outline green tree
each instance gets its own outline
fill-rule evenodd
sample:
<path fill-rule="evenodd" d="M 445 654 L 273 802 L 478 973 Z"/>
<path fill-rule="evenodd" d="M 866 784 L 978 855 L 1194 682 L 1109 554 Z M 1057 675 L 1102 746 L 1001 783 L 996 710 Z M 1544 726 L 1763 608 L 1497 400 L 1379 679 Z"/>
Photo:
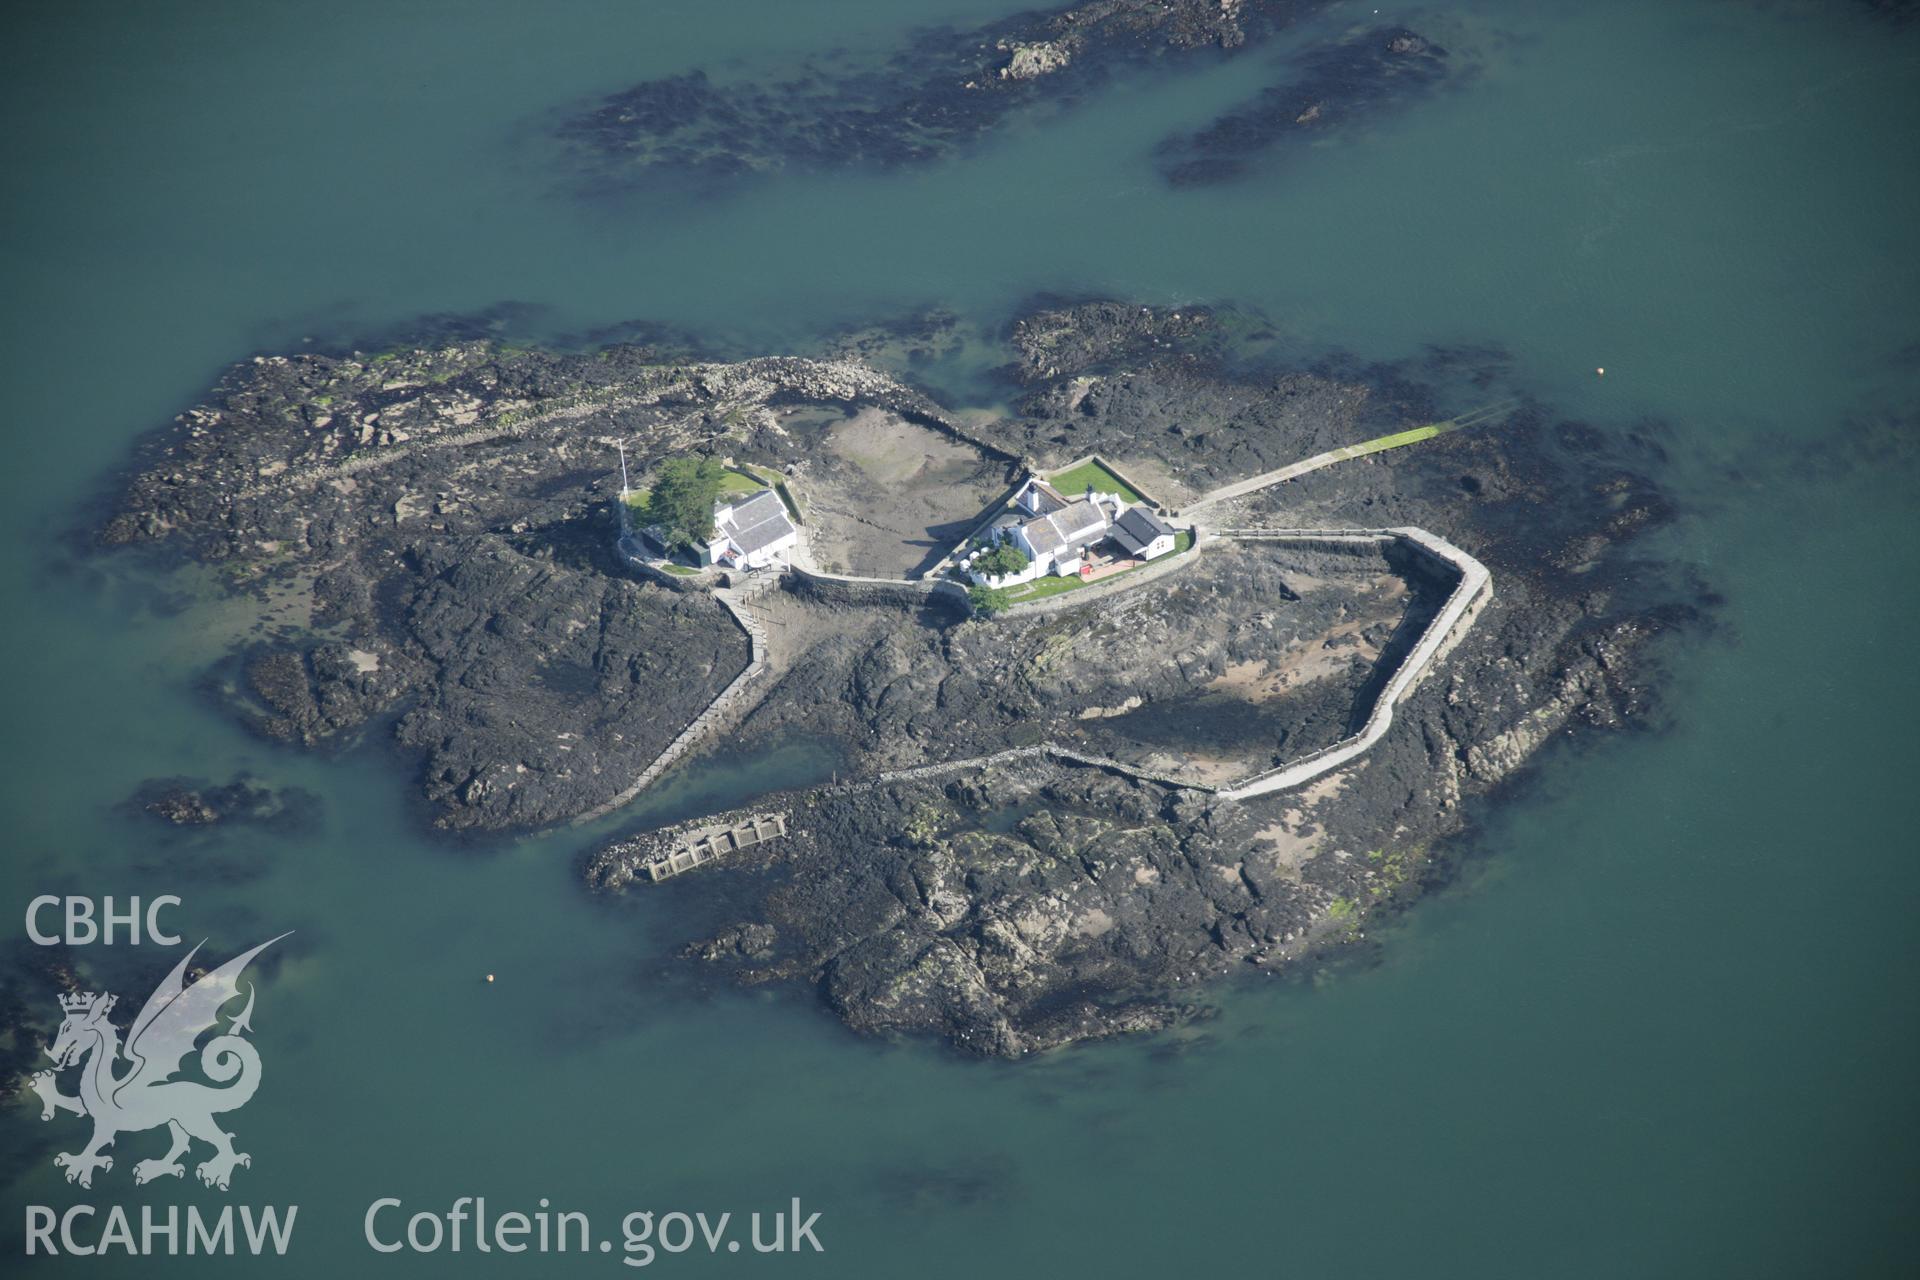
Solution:
<path fill-rule="evenodd" d="M 983 574 L 1000 577 L 1020 572 L 1028 566 L 1030 559 L 1022 549 L 1011 543 L 1004 542 L 982 554 L 974 560 L 972 567 Z"/>
<path fill-rule="evenodd" d="M 969 589 L 969 598 L 975 610 L 984 616 L 991 617 L 1005 611 L 1011 604 L 1010 593 L 1007 589 L 990 587 L 983 585 L 975 585 Z"/>
<path fill-rule="evenodd" d="M 670 459 L 661 466 L 653 478 L 646 508 L 647 519 L 664 531 L 670 541 L 690 545 L 704 544 L 713 534 L 713 509 L 726 475 L 725 468 L 715 459 L 684 456 Z"/>

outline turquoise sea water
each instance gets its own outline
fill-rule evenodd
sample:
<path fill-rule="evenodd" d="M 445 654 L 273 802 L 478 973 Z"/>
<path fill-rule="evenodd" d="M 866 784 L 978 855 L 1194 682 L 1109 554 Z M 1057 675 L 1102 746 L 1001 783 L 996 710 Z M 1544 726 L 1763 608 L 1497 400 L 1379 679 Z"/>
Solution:
<path fill-rule="evenodd" d="M 1864 447 L 1913 429 L 1920 260 L 1914 249 L 1920 35 L 1848 3 L 1471 4 L 1445 14 L 1380 6 L 1479 66 L 1459 90 L 1330 145 L 1279 154 L 1247 183 L 1196 193 L 1160 186 L 1148 149 L 1258 87 L 1264 58 L 1123 85 L 1061 119 L 1014 126 L 956 162 L 893 175 L 782 176 L 715 198 L 661 183 L 622 202 L 578 200 L 542 157 L 540 122 L 594 93 L 702 65 L 728 77 L 775 73 L 809 50 L 885 47 L 915 23 L 982 20 L 1014 5 L 757 3 L 66 6 L 12 16 L 1 48 L 0 383 L 7 391 L 0 501 L 6 910 L 42 892 L 181 894 L 186 930 L 222 955 L 294 928 L 255 1017 L 266 1083 L 233 1124 L 254 1160 L 227 1197 L 193 1186 L 129 1187 L 143 1135 L 89 1194 L 67 1187 L 49 1161 L 78 1131 L 19 1109 L 0 1118 L 8 1175 L 0 1239 L 15 1252 L 27 1204 L 300 1204 L 293 1251 L 281 1261 L 31 1259 L 23 1274 L 616 1274 L 620 1257 L 374 1256 L 361 1241 L 360 1216 L 378 1196 L 441 1211 L 457 1197 L 588 1210 L 606 1235 L 626 1210 L 821 1210 L 821 1258 L 660 1257 L 667 1272 L 1131 1276 L 1223 1267 L 1259 1275 L 1906 1275 L 1920 1239 L 1912 810 L 1916 545 L 1912 453 Z M 801 997 L 705 990 L 662 956 L 720 888 L 699 878 L 607 903 L 580 891 L 574 863 L 593 830 L 468 851 L 422 839 L 392 761 L 376 749 L 329 761 L 266 748 L 224 722 L 191 687 L 246 611 L 159 608 L 129 567 L 75 558 L 64 537 L 134 438 L 184 407 L 231 359 L 509 300 L 540 306 L 534 336 L 645 317 L 788 350 L 839 324 L 936 304 L 989 324 L 1041 289 L 1262 306 L 1301 346 L 1392 359 L 1434 342 L 1505 345 L 1523 385 L 1610 432 L 1658 423 L 1684 517 L 1659 540 L 1726 597 L 1721 627 L 1675 656 L 1668 733 L 1554 749 L 1522 789 L 1483 810 L 1461 881 L 1398 921 L 1370 928 L 1378 963 L 1224 992 L 1222 1017 L 1190 1036 L 1106 1045 L 1012 1066 L 854 1040 Z M 323 827 L 295 838 L 237 830 L 172 845 L 110 812 L 143 777 L 241 770 L 319 793 Z M 671 815 L 833 767 L 797 746 L 766 759 L 703 766 L 646 802 Z M 172 960 L 119 949 L 97 961 L 135 1000 Z"/>

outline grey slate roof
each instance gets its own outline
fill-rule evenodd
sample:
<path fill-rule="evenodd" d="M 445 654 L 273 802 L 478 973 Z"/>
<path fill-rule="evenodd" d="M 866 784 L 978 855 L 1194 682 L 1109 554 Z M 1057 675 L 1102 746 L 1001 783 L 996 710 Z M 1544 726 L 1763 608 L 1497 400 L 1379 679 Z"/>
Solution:
<path fill-rule="evenodd" d="M 1106 513 L 1096 503 L 1083 500 L 1071 503 L 1057 511 L 1035 517 L 1024 524 L 1022 528 L 1036 555 L 1058 554 L 1083 548 L 1105 536 L 1108 527 Z"/>
<path fill-rule="evenodd" d="M 1036 556 L 1056 554 L 1065 549 L 1066 545 L 1060 534 L 1045 515 L 1027 522 L 1022 528 Z"/>
<path fill-rule="evenodd" d="M 1052 523 L 1066 545 L 1072 547 L 1082 547 L 1104 536 L 1108 527 L 1106 513 L 1095 503 L 1085 500 L 1076 501 L 1059 511 L 1051 513 L 1044 518 Z"/>
<path fill-rule="evenodd" d="M 1174 536 L 1174 530 L 1144 505 L 1136 505 L 1126 510 L 1114 524 L 1113 532 L 1114 538 L 1129 550 L 1135 552 L 1141 551 L 1157 537 Z"/>
<path fill-rule="evenodd" d="M 743 554 L 753 554 L 796 530 L 778 493 L 771 489 L 762 489 L 728 508 L 720 519 L 721 531 L 729 536 Z"/>

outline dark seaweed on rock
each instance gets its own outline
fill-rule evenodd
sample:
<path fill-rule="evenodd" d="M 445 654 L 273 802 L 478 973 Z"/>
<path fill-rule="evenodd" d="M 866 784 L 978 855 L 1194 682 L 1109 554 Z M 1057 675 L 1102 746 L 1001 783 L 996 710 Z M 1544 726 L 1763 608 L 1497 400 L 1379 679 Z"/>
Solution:
<path fill-rule="evenodd" d="M 1856 4 L 1878 18 L 1883 19 L 1898 28 L 1920 21 L 1920 0 L 1856 0 Z"/>
<path fill-rule="evenodd" d="M 319 821 L 319 797 L 304 789 L 292 786 L 275 788 L 260 784 L 243 771 L 224 784 L 188 777 L 155 778 L 144 781 L 120 807 L 122 812 L 179 828 L 207 827 L 217 824 L 253 824 L 281 834 L 312 830 Z"/>
<path fill-rule="evenodd" d="M 784 79 L 717 83 L 700 69 L 635 85 L 568 119 L 557 129 L 561 140 L 584 156 L 595 180 L 615 188 L 652 169 L 712 178 L 776 169 L 893 168 L 932 161 L 1001 125 L 1014 112 L 1032 107 L 1072 105 L 1126 68 L 1173 61 L 1192 62 L 1209 51 L 1232 50 L 1325 7 L 1321 0 L 1092 0 L 1069 8 L 1020 14 L 972 29 L 936 28 L 918 31 L 898 50 L 866 62 L 851 56 L 813 60 Z"/>
<path fill-rule="evenodd" d="M 484 536 L 409 543 L 396 564 L 374 556 L 332 570 L 337 586 L 390 596 L 383 606 L 351 610 L 355 642 L 283 643 L 255 649 L 222 694 L 240 720 L 265 737 L 313 746 L 349 742 L 378 717 L 397 711 L 393 739 L 420 759 L 419 791 L 442 828 L 467 830 L 541 826 L 566 819 L 606 800 L 639 773 L 748 661 L 747 642 L 710 597 L 665 593 L 595 567 L 570 564 L 564 550 Z"/>
<path fill-rule="evenodd" d="M 232 368 L 204 401 L 147 442 L 97 538 L 106 545 L 148 545 L 215 566 L 235 588 L 311 596 L 314 626 L 250 646 L 213 673 L 213 692 L 244 723 L 266 737 L 315 748 L 349 744 L 378 725 L 420 762 L 419 790 L 442 826 L 465 830 L 536 826 L 562 820 L 613 799 L 749 660 L 745 636 L 711 597 L 669 591 L 624 577 L 610 552 L 618 474 L 610 440 L 624 438 L 637 471 L 676 451 L 712 449 L 740 434 L 742 415 L 780 392 L 839 402 L 871 384 L 879 402 L 918 406 L 924 401 L 860 370 L 785 360 L 739 365 L 677 364 L 650 347 L 618 346 L 571 355 L 472 341 L 425 350 L 258 358 Z"/>
<path fill-rule="evenodd" d="M 1158 164 L 1169 183 L 1186 186 L 1226 182 L 1245 176 L 1257 158 L 1292 141 L 1305 141 L 1399 108 L 1431 92 L 1459 68 L 1445 50 L 1404 27 L 1382 27 L 1310 50 L 1294 59 L 1286 77 L 1194 133 L 1172 135 L 1157 147 Z"/>
<path fill-rule="evenodd" d="M 438 673 L 396 728 L 399 743 L 424 752 L 423 789 L 446 825 L 493 828 L 535 826 L 570 818 L 637 776 L 679 730 L 705 707 L 748 661 L 747 643 L 712 599 L 699 594 L 663 598 L 635 581 L 567 568 L 502 545 L 435 543 L 422 550 L 422 580 L 405 609 L 407 636 Z M 521 785 L 530 775 L 544 780 L 541 786 Z"/>
<path fill-rule="evenodd" d="M 1407 386 L 1388 387 L 1335 368 L 1272 367 L 1242 371 L 1230 354 L 1239 330 L 1255 326 L 1247 312 L 1203 307 L 1160 308 L 1096 301 L 1034 312 L 1014 325 L 1015 376 L 1031 388 L 1018 404 L 1019 415 L 984 427 L 990 439 L 1014 452 L 1070 457 L 1090 453 L 1120 456 L 1156 455 L 1196 491 L 1253 475 L 1333 447 L 1366 439 L 1410 411 L 1416 416 L 1430 406 L 1405 404 Z"/>

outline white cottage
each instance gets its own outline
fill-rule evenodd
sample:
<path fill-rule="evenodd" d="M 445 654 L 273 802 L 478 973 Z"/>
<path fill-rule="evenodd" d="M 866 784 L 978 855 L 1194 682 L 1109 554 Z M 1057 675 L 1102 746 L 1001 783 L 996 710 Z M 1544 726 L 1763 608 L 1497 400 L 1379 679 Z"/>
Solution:
<path fill-rule="evenodd" d="M 1030 562 L 1023 572 L 993 581 L 993 586 L 1026 581 L 1045 575 L 1068 576 L 1078 572 L 1085 561 L 1086 550 L 1106 537 L 1112 522 L 1121 510 L 1120 500 L 1113 495 L 1092 494 L 1086 499 L 1067 503 L 1010 528 L 1003 537 L 1028 555 Z M 1047 494 L 1039 494 L 1044 503 Z"/>
<path fill-rule="evenodd" d="M 714 511 L 714 533 L 702 551 L 702 562 L 736 568 L 759 569 L 783 560 L 798 542 L 798 530 L 778 493 L 767 487 L 734 502 L 716 504 Z"/>
<path fill-rule="evenodd" d="M 1014 494 L 1013 505 L 1027 520 L 999 529 L 996 539 L 1017 546 L 1030 558 L 1026 568 L 1009 575 L 992 575 L 969 569 L 974 582 L 1001 588 L 1049 575 L 1065 577 L 1081 572 L 1090 559 L 1090 551 L 1103 542 L 1111 542 L 1111 552 L 1145 561 L 1173 551 L 1177 532 L 1143 503 L 1130 507 L 1118 494 L 1098 492 L 1089 486 L 1083 498 L 1068 498 L 1046 480 L 1031 475 Z"/>

